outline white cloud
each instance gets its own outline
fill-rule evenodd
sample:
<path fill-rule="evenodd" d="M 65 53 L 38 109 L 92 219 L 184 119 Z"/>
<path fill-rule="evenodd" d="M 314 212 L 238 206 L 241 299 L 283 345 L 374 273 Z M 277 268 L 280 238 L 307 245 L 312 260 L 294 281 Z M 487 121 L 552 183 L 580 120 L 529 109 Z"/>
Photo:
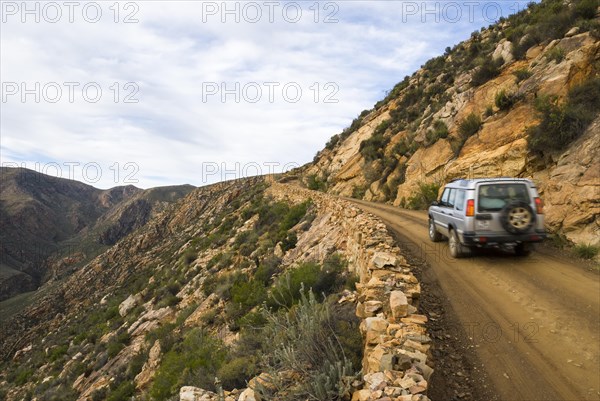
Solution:
<path fill-rule="evenodd" d="M 289 2 L 278 3 L 270 23 L 267 2 L 227 2 L 227 7 L 251 10 L 257 4 L 263 13 L 260 22 L 234 21 L 234 15 L 206 15 L 202 9 L 214 4 L 219 12 L 224 2 L 135 1 L 119 3 L 119 23 L 114 22 L 113 2 L 97 2 L 103 13 L 98 23 L 86 22 L 80 11 L 88 2 L 75 9 L 73 24 L 68 21 L 68 9 L 61 1 L 62 20 L 50 24 L 42 13 L 38 24 L 32 15 L 22 15 L 22 2 L 2 2 L 0 67 L 4 98 L 1 104 L 1 163 L 20 163 L 52 173 L 47 163 L 62 164 L 64 178 L 69 170 L 63 163 L 79 163 L 81 172 L 72 177 L 103 188 L 127 183 L 125 176 L 139 166 L 133 177 L 141 187 L 182 183 L 202 185 L 228 176 L 205 174 L 216 165 L 243 172 L 242 166 L 257 163 L 267 172 L 268 163 L 308 163 L 330 136 L 342 130 L 361 110 L 371 107 L 384 93 L 431 57 L 467 37 L 470 32 L 490 23 L 476 14 L 472 23 L 466 17 L 455 23 L 435 22 L 432 16 L 423 24 L 420 14 L 406 16 L 406 3 L 383 1 L 319 2 L 318 23 L 312 2 L 298 2 L 304 14 L 297 24 L 286 21 L 295 16 L 291 7 L 287 16 L 280 13 Z M 220 93 L 203 98 L 203 89 L 212 82 L 232 88 L 254 82 L 263 90 L 261 100 L 254 104 L 242 99 L 237 104 L 232 93 L 222 102 Z M 96 104 L 85 100 L 80 89 L 89 82 L 102 89 L 102 96 Z M 298 103 L 287 102 L 282 89 L 288 83 L 303 89 Z M 21 82 L 30 90 L 39 82 L 39 104 L 31 93 L 21 102 Z M 68 87 L 63 82 L 77 82 L 72 103 L 68 100 Z M 273 102 L 269 101 L 267 82 L 277 82 Z M 89 176 L 98 165 L 103 175 L 97 182 Z M 63 91 L 58 103 L 46 101 L 56 96 L 55 85 Z M 123 19 L 132 12 L 139 23 L 123 23 Z M 333 12 L 338 23 L 323 23 L 325 17 Z M 16 82 L 19 93 L 12 95 L 6 93 Z M 44 7 L 42 2 L 28 2 L 28 7 Z M 124 103 L 127 94 L 138 103 Z M 327 94 L 338 103 L 324 103 Z M 136 86 L 124 87 L 130 81 Z M 88 173 L 82 173 L 87 162 Z"/>

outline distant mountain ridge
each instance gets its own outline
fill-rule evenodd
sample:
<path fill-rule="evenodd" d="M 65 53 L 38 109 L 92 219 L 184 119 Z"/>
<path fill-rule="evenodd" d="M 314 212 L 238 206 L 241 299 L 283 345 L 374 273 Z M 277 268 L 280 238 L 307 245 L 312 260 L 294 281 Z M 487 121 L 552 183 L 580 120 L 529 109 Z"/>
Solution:
<path fill-rule="evenodd" d="M 191 191 L 193 187 L 189 185 L 159 188 L 144 190 L 131 185 L 102 190 L 77 181 L 49 176 L 28 169 L 4 167 L 0 168 L 0 224 L 2 228 L 0 235 L 0 301 L 22 292 L 34 290 L 57 271 L 51 272 L 55 264 L 67 256 L 73 263 L 88 259 L 130 232 L 146 223 L 155 208 L 161 208 L 164 203 L 171 203 Z M 54 254 L 59 255 L 53 259 L 47 259 Z"/>

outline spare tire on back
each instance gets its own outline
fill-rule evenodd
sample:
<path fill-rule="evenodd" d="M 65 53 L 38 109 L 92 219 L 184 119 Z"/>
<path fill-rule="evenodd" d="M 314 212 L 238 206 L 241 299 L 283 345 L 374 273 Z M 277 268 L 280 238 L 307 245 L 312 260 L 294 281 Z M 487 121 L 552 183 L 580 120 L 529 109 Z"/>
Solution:
<path fill-rule="evenodd" d="M 536 216 L 533 210 L 529 204 L 523 201 L 514 201 L 509 203 L 500 211 L 500 221 L 503 228 L 508 232 L 512 234 L 521 234 L 526 232 L 535 224 Z"/>

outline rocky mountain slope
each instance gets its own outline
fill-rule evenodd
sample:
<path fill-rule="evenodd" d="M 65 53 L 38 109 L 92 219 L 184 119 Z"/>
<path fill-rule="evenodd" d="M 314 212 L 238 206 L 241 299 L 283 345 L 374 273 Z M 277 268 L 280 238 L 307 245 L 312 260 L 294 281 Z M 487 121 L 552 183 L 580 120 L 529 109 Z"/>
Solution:
<path fill-rule="evenodd" d="M 427 198 L 446 182 L 458 177 L 510 176 L 531 178 L 536 182 L 545 202 L 546 222 L 550 230 L 577 243 L 600 244 L 600 166 L 597 156 L 600 152 L 600 38 L 598 2 L 585 0 L 568 2 L 549 0 L 473 34 L 469 40 L 447 49 L 445 54 L 429 61 L 419 70 L 401 82 L 371 110 L 366 110 L 341 134 L 335 135 L 310 165 L 303 169 L 304 180 L 310 187 L 338 194 L 413 208 L 425 207 Z"/>
<path fill-rule="evenodd" d="M 334 196 L 259 177 L 216 184 L 190 191 L 189 187 L 142 191 L 129 187 L 103 195 L 80 183 L 51 189 L 63 181 L 29 186 L 16 180 L 2 189 L 2 218 L 22 243 L 60 245 L 73 240 L 78 248 L 66 254 L 54 253 L 45 266 L 46 283 L 27 300 L 17 297 L 0 303 L 0 400 L 81 400 L 168 399 L 247 401 L 260 399 L 287 400 L 426 400 L 432 374 L 431 349 L 435 347 L 427 332 L 427 317 L 420 313 L 421 285 L 381 220 Z M 585 0 L 568 4 L 551 0 L 474 35 L 397 85 L 373 110 L 363 112 L 344 133 L 334 137 L 311 165 L 301 168 L 302 178 L 310 188 L 412 207 L 421 207 L 441 183 L 457 176 L 502 175 L 528 176 L 537 181 L 545 199 L 549 226 L 576 241 L 593 241 L 598 229 L 599 63 L 597 0 Z M 32 250 L 20 254 L 12 248 L 5 253 L 12 269 L 23 269 Z"/>
<path fill-rule="evenodd" d="M 0 371 L 0 395 L 7 399 L 74 400 L 171 399 L 180 394 L 181 399 L 227 401 L 262 399 L 366 399 L 385 394 L 401 399 L 429 400 L 425 395 L 432 372 L 425 316 L 417 314 L 421 289 L 418 281 L 383 224 L 346 201 L 288 184 L 278 184 L 259 177 L 199 188 L 161 212 L 62 282 L 54 283 L 36 302 L 4 323 L 0 338 L 2 363 Z"/>
<path fill-rule="evenodd" d="M 0 301 L 22 292 L 34 290 L 42 283 L 51 278 L 59 278 L 91 258 L 136 228 L 146 223 L 152 213 L 188 193 L 194 187 L 188 186 L 157 188 L 145 191 L 130 185 L 103 190 L 76 181 L 48 176 L 31 170 L 2 167 L 0 193 L 1 254 L 0 265 Z"/>

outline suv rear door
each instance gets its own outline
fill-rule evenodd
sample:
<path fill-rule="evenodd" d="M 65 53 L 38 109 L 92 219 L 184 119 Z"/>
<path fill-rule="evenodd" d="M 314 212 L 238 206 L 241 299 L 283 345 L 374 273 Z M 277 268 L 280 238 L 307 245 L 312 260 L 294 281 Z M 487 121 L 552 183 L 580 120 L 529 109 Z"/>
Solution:
<path fill-rule="evenodd" d="M 522 201 L 535 208 L 533 201 L 529 195 L 528 186 L 526 182 L 520 181 L 509 181 L 487 182 L 478 183 L 476 190 L 476 211 L 477 217 L 475 221 L 475 232 L 484 234 L 488 232 L 497 233 L 505 231 L 501 223 L 500 216 L 504 207 L 509 203 L 515 201 Z"/>

